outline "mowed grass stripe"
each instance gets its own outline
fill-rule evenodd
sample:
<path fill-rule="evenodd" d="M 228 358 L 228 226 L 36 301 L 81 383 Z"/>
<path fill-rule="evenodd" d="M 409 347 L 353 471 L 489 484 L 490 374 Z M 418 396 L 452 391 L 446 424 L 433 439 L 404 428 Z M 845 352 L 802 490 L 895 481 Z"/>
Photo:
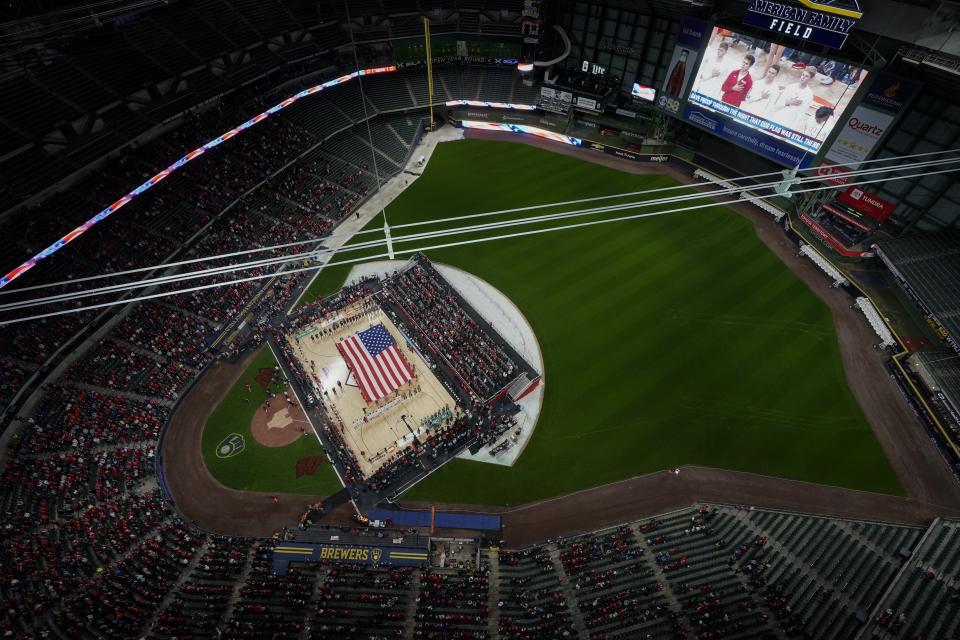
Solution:
<path fill-rule="evenodd" d="M 545 358 L 546 390 L 540 421 L 520 460 L 511 468 L 455 460 L 413 489 L 407 498 L 485 504 L 518 504 L 686 463 L 754 472 L 901 495 L 901 487 L 846 384 L 830 314 L 822 302 L 759 241 L 751 223 L 721 205 L 700 210 L 429 252 L 429 257 L 477 274 L 510 296 L 534 327 Z M 627 174 L 527 146 L 482 140 L 440 144 L 424 175 L 387 208 L 391 224 L 674 185 L 670 178 Z M 348 269 L 324 271 L 312 290 L 334 291 Z M 638 209 L 584 218 L 595 219 L 643 212 Z M 657 197 L 687 193 L 688 189 L 652 194 Z"/>

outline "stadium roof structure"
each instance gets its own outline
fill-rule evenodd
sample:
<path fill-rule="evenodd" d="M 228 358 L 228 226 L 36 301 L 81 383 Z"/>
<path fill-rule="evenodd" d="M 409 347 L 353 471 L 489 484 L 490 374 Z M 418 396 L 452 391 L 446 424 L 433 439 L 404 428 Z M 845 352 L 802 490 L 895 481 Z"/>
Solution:
<path fill-rule="evenodd" d="M 917 352 L 915 356 L 925 371 L 933 380 L 935 385 L 945 398 L 939 398 L 948 404 L 947 410 L 951 413 L 951 420 L 960 424 L 960 355 L 945 350 Z"/>
<path fill-rule="evenodd" d="M 952 229 L 933 234 L 916 235 L 878 242 L 878 247 L 882 259 L 900 281 L 909 295 L 920 305 L 923 310 L 945 330 L 944 339 L 960 354 L 960 291 L 955 286 L 960 280 L 960 230 Z"/>

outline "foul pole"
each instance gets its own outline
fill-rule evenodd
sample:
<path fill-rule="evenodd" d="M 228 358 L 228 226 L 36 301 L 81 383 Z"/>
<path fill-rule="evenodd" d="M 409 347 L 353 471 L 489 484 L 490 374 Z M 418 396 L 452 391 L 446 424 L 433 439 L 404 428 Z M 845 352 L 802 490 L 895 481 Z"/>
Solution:
<path fill-rule="evenodd" d="M 428 96 L 429 113 L 428 130 L 432 130 L 434 122 L 433 113 L 433 92 L 434 88 L 432 72 L 432 56 L 430 32 L 430 20 L 425 16 L 423 18 L 425 45 L 425 51 L 427 74 Z"/>

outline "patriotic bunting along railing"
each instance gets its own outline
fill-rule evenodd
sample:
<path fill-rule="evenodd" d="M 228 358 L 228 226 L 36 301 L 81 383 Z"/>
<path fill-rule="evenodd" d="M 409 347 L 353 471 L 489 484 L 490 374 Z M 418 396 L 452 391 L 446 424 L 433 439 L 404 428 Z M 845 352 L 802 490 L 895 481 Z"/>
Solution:
<path fill-rule="evenodd" d="M 457 100 L 450 100 L 446 102 L 446 106 L 469 106 L 481 108 L 489 108 L 532 111 L 536 109 L 536 105 L 531 105 L 507 103 L 482 101 L 459 99 Z"/>
<path fill-rule="evenodd" d="M 0 278 L 0 289 L 22 275 L 41 261 L 52 255 L 143 193 L 200 155 L 226 141 L 300 99 L 304 97 L 361 76 L 397 71 L 395 65 L 375 68 L 359 70 L 312 87 L 304 89 L 236 127 L 211 140 L 202 146 L 190 152 L 70 232 L 19 266 Z"/>

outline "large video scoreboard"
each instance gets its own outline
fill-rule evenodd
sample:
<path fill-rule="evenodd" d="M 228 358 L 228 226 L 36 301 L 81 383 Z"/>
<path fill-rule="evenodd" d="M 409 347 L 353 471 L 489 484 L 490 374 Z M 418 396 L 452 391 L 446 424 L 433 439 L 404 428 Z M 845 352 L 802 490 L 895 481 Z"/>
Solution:
<path fill-rule="evenodd" d="M 789 166 L 805 167 L 811 163 L 868 75 L 867 69 L 824 56 L 816 56 L 770 41 L 763 40 L 716 26 L 712 31 L 695 73 L 690 93 L 682 114 L 684 120 L 776 162 Z"/>

